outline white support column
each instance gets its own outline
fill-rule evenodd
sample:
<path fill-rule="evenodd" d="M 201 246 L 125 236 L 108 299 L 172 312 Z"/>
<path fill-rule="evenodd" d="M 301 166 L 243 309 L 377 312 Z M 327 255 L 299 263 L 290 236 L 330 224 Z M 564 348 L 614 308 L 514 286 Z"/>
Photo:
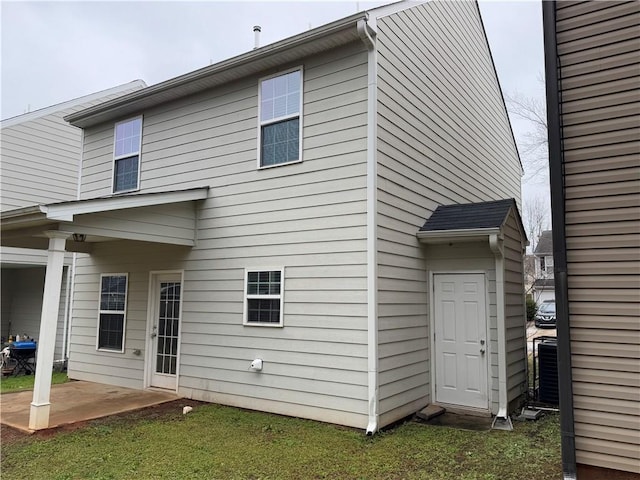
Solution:
<path fill-rule="evenodd" d="M 51 379 L 60 300 L 65 251 L 65 241 L 72 233 L 57 231 L 48 231 L 49 245 L 42 307 L 41 320 L 37 349 L 37 359 L 33 397 L 30 410 L 29 429 L 36 430 L 47 428 L 49 424 L 50 400 Z"/>

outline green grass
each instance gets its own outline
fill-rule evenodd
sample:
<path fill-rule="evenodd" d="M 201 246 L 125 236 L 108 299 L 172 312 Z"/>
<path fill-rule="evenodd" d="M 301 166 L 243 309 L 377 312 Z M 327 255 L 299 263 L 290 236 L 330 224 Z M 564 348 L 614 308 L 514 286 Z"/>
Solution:
<path fill-rule="evenodd" d="M 8 377 L 0 376 L 0 393 L 8 393 L 33 389 L 35 377 L 34 375 L 20 375 L 15 377 L 11 376 Z M 52 375 L 52 384 L 57 384 L 66 383 L 68 380 L 66 373 L 54 372 Z"/>
<path fill-rule="evenodd" d="M 74 479 L 410 479 L 462 480 L 535 479 L 540 480 L 561 478 L 561 467 L 558 417 L 552 414 L 535 423 L 516 423 L 514 432 L 497 431 L 475 432 L 408 422 L 369 438 L 361 431 L 328 424 L 249 411 L 211 404 L 198 406 L 185 417 L 180 411 L 149 418 L 130 416 L 116 416 L 92 422 L 84 428 L 47 437 L 31 436 L 2 447 L 2 478 L 59 480 Z"/>

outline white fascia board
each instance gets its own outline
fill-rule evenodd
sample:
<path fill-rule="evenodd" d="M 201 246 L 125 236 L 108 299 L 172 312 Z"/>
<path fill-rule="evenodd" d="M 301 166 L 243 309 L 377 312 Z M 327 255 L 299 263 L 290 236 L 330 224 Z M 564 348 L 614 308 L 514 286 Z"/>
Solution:
<path fill-rule="evenodd" d="M 75 126 L 83 128 L 105 121 L 110 121 L 122 115 L 128 115 L 156 105 L 220 85 L 249 75 L 242 67 L 251 67 L 251 75 L 274 68 L 274 64 L 259 64 L 271 56 L 278 56 L 281 60 L 277 62 L 281 66 L 312 53 L 306 50 L 299 55 L 287 58 L 286 53 L 308 46 L 320 45 L 323 41 L 344 31 L 353 29 L 353 37 L 345 37 L 337 43 L 343 44 L 357 39 L 356 27 L 359 20 L 367 16 L 364 11 L 352 15 L 279 41 L 162 82 L 123 96 L 66 116 L 64 120 Z M 213 81 L 215 76 L 220 76 L 220 82 Z M 323 51 L 331 46 L 336 47 L 336 43 L 324 47 Z"/>
<path fill-rule="evenodd" d="M 493 234 L 498 235 L 502 232 L 500 228 L 483 228 L 479 229 L 451 230 L 423 231 L 419 231 L 416 235 L 421 243 L 440 243 L 452 240 L 469 240 L 482 239 Z"/>
<path fill-rule="evenodd" d="M 47 219 L 68 222 L 73 222 L 74 216 L 77 215 L 108 211 L 176 203 L 190 201 L 207 199 L 209 187 L 202 187 L 188 190 L 154 193 L 118 196 L 103 198 L 67 202 L 45 205 Z"/>

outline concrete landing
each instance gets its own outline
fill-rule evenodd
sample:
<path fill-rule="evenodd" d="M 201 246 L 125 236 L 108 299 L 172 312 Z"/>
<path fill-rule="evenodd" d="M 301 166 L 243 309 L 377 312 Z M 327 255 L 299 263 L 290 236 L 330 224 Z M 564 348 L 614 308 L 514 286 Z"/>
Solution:
<path fill-rule="evenodd" d="M 151 406 L 170 401 L 176 400 L 180 397 L 173 392 L 168 392 L 132 389 L 83 381 L 71 381 L 67 383 L 52 386 L 50 398 L 51 406 L 49 428 L 53 428 L 61 425 L 84 421 Z M 32 390 L 12 393 L 7 393 L 0 395 L 0 423 L 29 433 L 29 416 L 33 394 Z"/>

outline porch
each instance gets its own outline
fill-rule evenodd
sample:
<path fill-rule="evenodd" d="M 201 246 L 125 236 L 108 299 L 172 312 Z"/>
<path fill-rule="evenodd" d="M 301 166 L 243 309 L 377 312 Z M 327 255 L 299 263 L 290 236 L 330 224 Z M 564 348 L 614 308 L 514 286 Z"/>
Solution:
<path fill-rule="evenodd" d="M 50 394 L 51 403 L 48 428 L 52 428 L 67 424 L 85 421 L 147 407 L 179 399 L 175 393 L 162 391 L 132 389 L 83 381 L 72 381 L 67 383 L 52 386 Z M 29 432 L 34 431 L 29 428 L 29 420 L 33 391 L 28 391 L 0 394 L 0 423 L 22 431 Z"/>

